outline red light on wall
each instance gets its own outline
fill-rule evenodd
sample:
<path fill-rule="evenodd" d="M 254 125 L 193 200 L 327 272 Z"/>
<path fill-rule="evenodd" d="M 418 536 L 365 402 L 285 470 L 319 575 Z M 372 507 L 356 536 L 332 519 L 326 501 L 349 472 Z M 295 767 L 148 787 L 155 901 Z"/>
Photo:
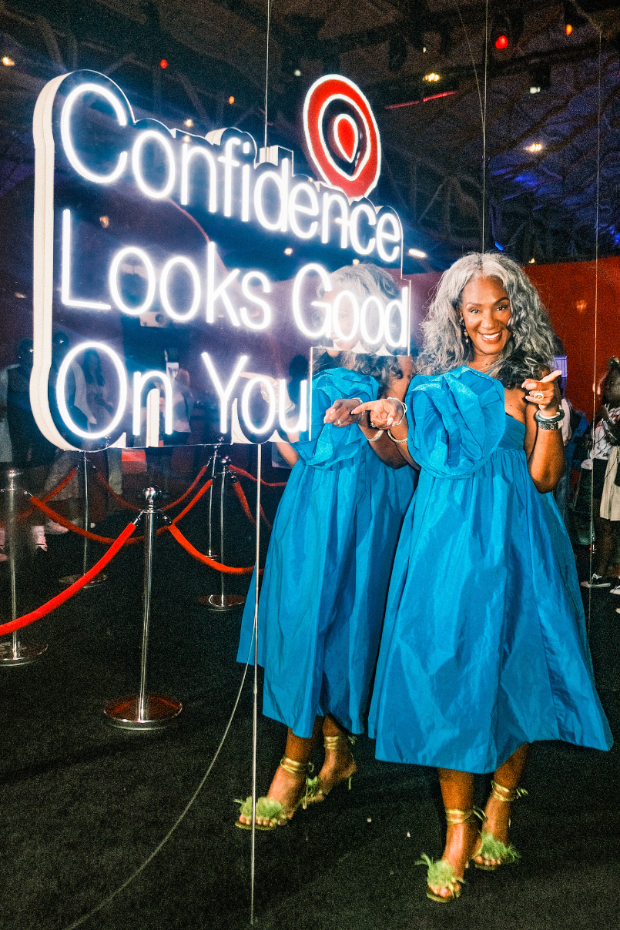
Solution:
<path fill-rule="evenodd" d="M 168 63 L 167 60 L 163 59 L 160 62 L 160 66 L 162 69 L 166 69 L 168 67 Z"/>
<path fill-rule="evenodd" d="M 230 97 L 229 95 L 228 102 L 231 106 L 232 105 L 235 103 L 235 97 L 231 95 Z"/>
<path fill-rule="evenodd" d="M 509 38 L 504 34 L 500 34 L 495 41 L 495 46 L 498 50 L 502 50 L 507 48 L 509 44 Z"/>
<path fill-rule="evenodd" d="M 568 36 L 572 35 L 573 29 L 573 25 L 569 23 L 567 23 L 565 29 L 567 37 Z"/>

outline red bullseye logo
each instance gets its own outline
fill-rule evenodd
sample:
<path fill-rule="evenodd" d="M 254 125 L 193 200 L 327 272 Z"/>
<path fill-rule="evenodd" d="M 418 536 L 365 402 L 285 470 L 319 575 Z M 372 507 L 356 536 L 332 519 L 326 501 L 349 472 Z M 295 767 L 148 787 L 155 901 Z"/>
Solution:
<path fill-rule="evenodd" d="M 317 80 L 309 90 L 306 96 L 303 113 L 305 139 L 310 158 L 321 177 L 329 186 L 342 190 L 351 201 L 358 200 L 368 195 L 376 185 L 380 174 L 381 150 L 379 131 L 368 100 L 357 86 L 347 78 L 337 75 L 327 75 Z"/>

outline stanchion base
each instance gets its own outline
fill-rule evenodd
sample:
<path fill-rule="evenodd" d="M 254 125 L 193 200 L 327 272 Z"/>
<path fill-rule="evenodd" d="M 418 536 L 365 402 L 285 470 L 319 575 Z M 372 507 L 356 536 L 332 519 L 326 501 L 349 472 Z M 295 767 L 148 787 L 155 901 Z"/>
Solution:
<path fill-rule="evenodd" d="M 223 595 L 211 595 L 198 598 L 199 603 L 206 605 L 210 609 L 223 611 L 230 610 L 243 605 L 246 599 L 244 596 L 231 594 Z"/>
<path fill-rule="evenodd" d="M 153 693 L 149 693 L 146 698 L 146 708 L 144 718 L 140 718 L 138 709 L 139 701 L 139 695 L 126 696 L 112 701 L 104 707 L 104 713 L 110 725 L 123 729 L 135 731 L 152 731 L 161 729 L 171 723 L 180 713 L 182 709 L 182 703 L 173 698 Z"/>
<path fill-rule="evenodd" d="M 12 642 L 0 643 L 0 667 L 9 667 L 25 665 L 31 663 L 46 652 L 48 648 L 48 644 L 19 644 L 18 649 L 14 652 Z"/>
<path fill-rule="evenodd" d="M 98 586 L 105 582 L 108 576 L 104 573 L 100 573 L 80 589 L 82 590 L 87 590 Z M 77 574 L 73 574 L 68 576 L 65 576 L 59 579 L 59 583 L 66 586 L 70 586 L 84 576 Z"/>

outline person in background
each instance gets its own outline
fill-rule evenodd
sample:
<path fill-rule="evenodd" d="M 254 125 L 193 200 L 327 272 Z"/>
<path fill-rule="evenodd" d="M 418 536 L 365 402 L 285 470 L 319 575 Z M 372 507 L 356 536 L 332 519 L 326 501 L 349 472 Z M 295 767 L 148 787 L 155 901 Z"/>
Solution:
<path fill-rule="evenodd" d="M 609 370 L 602 384 L 602 403 L 595 415 L 592 434 L 592 447 L 589 458 L 582 463 L 582 470 L 590 471 L 592 484 L 592 510 L 595 534 L 595 552 L 594 567 L 590 578 L 580 583 L 587 588 L 609 588 L 616 579 L 611 577 L 616 564 L 615 556 L 620 536 L 620 515 L 614 502 L 613 508 L 611 491 L 616 472 L 615 456 L 607 479 L 608 467 L 612 450 L 620 444 L 620 362 L 614 357 L 608 361 Z M 602 502 L 606 480 L 607 488 L 604 508 Z"/>

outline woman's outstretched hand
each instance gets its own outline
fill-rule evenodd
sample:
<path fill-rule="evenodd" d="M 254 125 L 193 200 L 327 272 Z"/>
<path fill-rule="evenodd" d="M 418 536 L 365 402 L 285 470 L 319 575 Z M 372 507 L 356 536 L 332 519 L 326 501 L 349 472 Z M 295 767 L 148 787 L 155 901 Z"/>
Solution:
<path fill-rule="evenodd" d="M 326 412 L 324 418 L 324 423 L 332 423 L 338 427 L 345 427 L 359 422 L 363 415 L 363 411 L 357 415 L 353 415 L 352 411 L 361 404 L 361 398 L 351 398 L 349 399 L 338 399 L 334 403 Z"/>
<path fill-rule="evenodd" d="M 402 402 L 391 399 L 384 398 L 378 400 L 361 404 L 352 410 L 353 415 L 362 414 L 366 411 L 369 411 L 370 419 L 370 426 L 377 429 L 388 429 L 401 420 L 403 416 L 404 411 Z"/>
<path fill-rule="evenodd" d="M 561 397 L 558 385 L 556 379 L 562 376 L 561 370 L 555 370 L 540 380 L 528 379 L 522 383 L 522 387 L 526 392 L 525 401 L 538 405 L 543 415 L 553 416 L 559 411 L 561 403 Z"/>

